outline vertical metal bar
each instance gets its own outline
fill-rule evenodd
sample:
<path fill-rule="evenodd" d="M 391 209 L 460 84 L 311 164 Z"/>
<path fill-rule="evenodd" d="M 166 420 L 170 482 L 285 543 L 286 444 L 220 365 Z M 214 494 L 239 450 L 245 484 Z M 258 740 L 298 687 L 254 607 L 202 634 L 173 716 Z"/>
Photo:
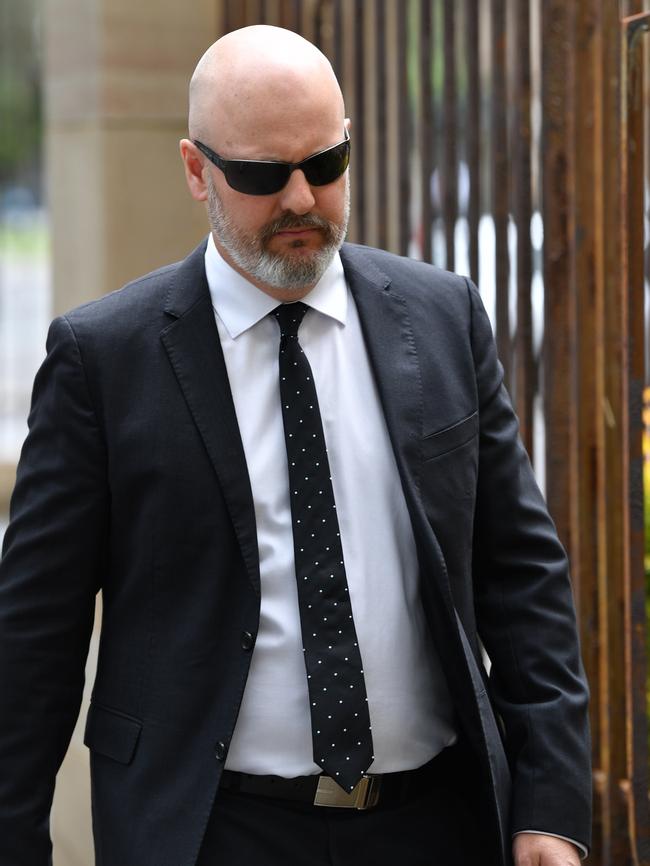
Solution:
<path fill-rule="evenodd" d="M 280 9 L 280 26 L 296 32 L 300 32 L 299 26 L 300 18 L 300 4 L 299 0 L 281 0 Z"/>
<path fill-rule="evenodd" d="M 358 242 L 367 243 L 365 202 L 366 196 L 366 187 L 364 170 L 366 138 L 365 119 L 364 53 L 363 0 L 353 0 L 355 8 L 355 51 L 354 98 L 357 122 L 355 129 L 356 170 L 354 180 L 356 188 Z"/>
<path fill-rule="evenodd" d="M 624 440 L 623 445 L 626 501 L 624 511 L 626 562 L 625 579 L 624 633 L 626 638 L 627 750 L 627 773 L 623 790 L 627 800 L 630 847 L 636 861 L 650 861 L 650 829 L 648 817 L 648 723 L 645 697 L 646 675 L 646 639 L 644 549 L 643 459 L 642 448 L 642 408 L 644 377 L 644 226 L 643 222 L 645 169 L 644 162 L 644 49 L 647 37 L 642 34 L 650 29 L 650 13 L 641 13 L 625 19 L 622 27 L 623 117 L 622 130 L 623 181 L 624 200 L 622 249 L 623 253 L 623 312 L 625 335 L 624 397 L 627 403 L 627 415 L 623 417 Z"/>
<path fill-rule="evenodd" d="M 411 231 L 410 218 L 410 164 L 413 135 L 413 121 L 410 106 L 410 97 L 408 83 L 408 60 L 407 5 L 399 2 L 397 14 L 397 27 L 396 36 L 398 57 L 397 72 L 398 110 L 399 114 L 398 129 L 399 133 L 398 184 L 399 208 L 399 254 L 408 255 Z"/>
<path fill-rule="evenodd" d="M 513 151 L 513 217 L 517 233 L 517 324 L 515 340 L 515 392 L 517 412 L 520 420 L 522 439 L 532 460 L 533 454 L 533 402 L 536 389 L 536 376 L 532 343 L 532 315 L 531 298 L 532 276 L 532 254 L 530 232 L 532 210 L 531 193 L 531 139 L 530 8 L 528 2 L 518 4 L 514 22 L 513 80 L 514 84 Z"/>
<path fill-rule="evenodd" d="M 348 230 L 348 240 L 355 242 L 359 241 L 358 223 L 359 205 L 357 180 L 361 172 L 362 161 L 358 137 L 362 120 L 357 113 L 355 80 L 356 62 L 356 54 L 355 45 L 357 25 L 354 4 L 347 2 L 342 5 L 342 38 L 343 42 L 342 61 L 343 66 L 342 75 L 340 80 L 345 99 L 346 115 L 351 120 L 351 137 L 352 141 L 351 152 L 350 176 L 351 206 Z"/>
<path fill-rule="evenodd" d="M 444 126 L 443 171 L 439 172 L 443 193 L 443 208 L 446 246 L 446 269 L 453 270 L 455 266 L 455 231 L 458 212 L 458 175 L 457 152 L 457 109 L 456 40 L 456 27 L 455 0 L 444 0 L 444 85 L 443 110 Z"/>
<path fill-rule="evenodd" d="M 492 160 L 491 184 L 492 210 L 495 231 L 496 283 L 496 336 L 499 356 L 504 368 L 504 379 L 506 386 L 510 385 L 512 377 L 511 366 L 511 348 L 509 314 L 509 279 L 510 273 L 508 239 L 509 177 L 507 122 L 507 83 L 506 68 L 507 46 L 506 8 L 505 0 L 491 0 L 492 18 L 491 48 L 492 60 L 491 102 L 492 132 L 491 154 Z"/>
<path fill-rule="evenodd" d="M 467 91 L 465 117 L 465 131 L 467 146 L 467 159 L 469 179 L 469 192 L 468 213 L 470 277 L 477 284 L 479 279 L 479 254 L 478 237 L 480 213 L 480 146 L 481 124 L 479 43 L 479 0 L 465 0 L 465 45 L 467 57 Z"/>
<path fill-rule="evenodd" d="M 335 0 L 333 7 L 333 48 L 332 61 L 334 70 L 339 79 L 342 73 L 343 53 L 342 13 L 341 5 L 341 0 Z"/>
<path fill-rule="evenodd" d="M 321 4 L 320 0 L 299 0 L 299 21 L 300 33 L 307 39 L 317 45 L 318 22 L 320 15 L 320 10 Z"/>
<path fill-rule="evenodd" d="M 246 23 L 239 26 L 243 26 L 264 23 L 265 17 L 264 0 L 246 0 L 241 4 L 243 16 Z"/>
<path fill-rule="evenodd" d="M 570 118 L 572 113 L 571 73 L 571 45 L 567 35 L 571 28 L 570 13 L 564 0 L 542 0 L 542 66 L 543 160 L 545 325 L 544 368 L 546 432 L 547 498 L 560 535 L 566 547 L 571 550 L 573 529 L 569 505 L 571 492 L 569 468 L 572 460 L 572 420 L 569 413 L 572 402 L 571 382 L 572 378 L 571 358 L 575 323 L 571 297 L 573 288 L 570 270 L 570 233 L 572 213 L 573 173 Z"/>
<path fill-rule="evenodd" d="M 324 34 L 326 30 L 326 23 L 329 12 L 329 0 L 319 0 L 316 4 L 316 13 L 314 17 L 313 36 L 311 41 L 321 50 L 323 50 Z"/>
<path fill-rule="evenodd" d="M 393 252 L 400 252 L 400 241 L 399 236 L 402 206 L 399 187 L 400 157 L 404 144 L 400 123 L 400 65 L 403 59 L 399 43 L 399 21 L 403 11 L 398 0 L 383 0 L 385 11 L 385 19 L 383 41 L 377 45 L 378 57 L 383 59 L 386 68 L 383 75 L 385 86 L 383 97 L 384 107 L 379 104 L 378 117 L 384 114 L 383 122 L 385 126 L 386 144 L 385 154 L 380 152 L 380 159 L 384 166 L 385 201 L 387 231 L 385 248 Z M 380 91 L 378 100 L 382 101 L 382 95 Z"/>
<path fill-rule="evenodd" d="M 431 0 L 422 0 L 419 5 L 419 49 L 418 53 L 419 73 L 419 151 L 420 173 L 420 207 L 422 259 L 427 262 L 432 262 L 431 232 L 432 228 L 431 182 L 433 163 L 433 110 L 431 65 L 432 61 L 433 23 Z"/>
<path fill-rule="evenodd" d="M 377 65 L 376 44 L 374 37 L 377 27 L 378 7 L 376 3 L 364 3 L 363 26 L 363 72 L 362 85 L 365 91 L 364 112 L 364 125 L 369 132 L 364 141 L 364 154 L 365 192 L 364 205 L 366 212 L 365 219 L 366 243 L 377 247 L 378 229 L 380 215 L 378 211 L 379 191 L 377 184 L 379 165 L 379 157 L 377 143 L 377 113 L 378 103 L 376 90 L 373 86 L 376 76 Z"/>
<path fill-rule="evenodd" d="M 226 5 L 227 9 L 227 32 L 238 29 L 244 26 L 248 23 L 253 23 L 250 18 L 249 11 L 246 4 L 239 2 L 233 2 L 233 0 L 228 0 Z"/>
<path fill-rule="evenodd" d="M 625 476 L 622 428 L 627 411 L 624 395 L 624 325 L 621 275 L 622 249 L 621 225 L 623 216 L 621 157 L 621 42 L 612 36 L 619 31 L 618 7 L 607 0 L 600 0 L 600 23 L 603 34 L 601 62 L 602 68 L 603 196 L 605 223 L 602 238 L 603 291 L 602 298 L 602 371 L 601 375 L 602 437 L 602 474 L 599 493 L 602 512 L 602 545 L 599 569 L 601 616 L 601 762 L 603 797 L 603 861 L 610 866 L 631 861 L 627 805 L 621 794 L 620 783 L 627 775 L 625 652 L 626 643 L 622 614 L 625 602 L 624 582 L 626 547 L 623 510 L 625 506 Z"/>
<path fill-rule="evenodd" d="M 264 23 L 273 26 L 281 26 L 280 15 L 281 12 L 279 0 L 263 0 L 263 19 Z"/>
<path fill-rule="evenodd" d="M 388 245 L 388 212 L 387 167 L 386 158 L 388 141 L 387 130 L 387 116 L 386 103 L 388 82 L 386 76 L 386 63 L 384 59 L 386 32 L 386 15 L 385 0 L 375 0 L 375 25 L 374 29 L 375 41 L 375 89 L 376 109 L 375 138 L 378 155 L 376 163 L 375 182 L 377 193 L 377 209 L 378 215 L 376 245 L 382 249 L 386 249 Z"/>
<path fill-rule="evenodd" d="M 600 773 L 600 744 L 601 740 L 599 663 L 601 626 L 598 576 L 600 520 L 598 503 L 600 398 L 598 383 L 598 348 L 599 312 L 598 299 L 601 289 L 598 264 L 603 218 L 602 185 L 602 133 L 600 123 L 601 99 L 599 95 L 600 51 L 601 34 L 594 2 L 590 1 L 577 7 L 575 25 L 575 104 L 580 106 L 580 122 L 575 124 L 573 151 L 575 168 L 575 211 L 573 221 L 571 250 L 572 281 L 575 287 L 578 340 L 575 350 L 575 392 L 577 459 L 577 482 L 572 494 L 572 506 L 577 510 L 574 522 L 579 528 L 571 553 L 571 568 L 581 631 L 583 660 L 591 691 L 592 763 L 596 774 Z M 591 859 L 597 864 L 602 863 L 602 808 L 599 787 L 596 785 Z"/>
<path fill-rule="evenodd" d="M 222 35 L 230 32 L 232 28 L 230 23 L 231 19 L 230 12 L 230 0 L 223 0 L 220 6 L 221 18 L 221 28 L 220 32 Z"/>

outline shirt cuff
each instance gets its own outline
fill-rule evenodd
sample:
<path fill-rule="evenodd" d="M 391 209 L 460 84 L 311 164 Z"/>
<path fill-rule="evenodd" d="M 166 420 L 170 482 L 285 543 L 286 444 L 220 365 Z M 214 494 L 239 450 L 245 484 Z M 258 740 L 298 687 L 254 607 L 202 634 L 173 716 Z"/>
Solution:
<path fill-rule="evenodd" d="M 585 859 L 588 855 L 588 850 L 585 846 L 573 839 L 557 834 L 532 829 L 530 830 L 521 830 L 514 834 L 514 836 L 518 835 L 521 833 L 545 835 L 561 839 L 574 845 L 580 852 L 581 859 Z"/>

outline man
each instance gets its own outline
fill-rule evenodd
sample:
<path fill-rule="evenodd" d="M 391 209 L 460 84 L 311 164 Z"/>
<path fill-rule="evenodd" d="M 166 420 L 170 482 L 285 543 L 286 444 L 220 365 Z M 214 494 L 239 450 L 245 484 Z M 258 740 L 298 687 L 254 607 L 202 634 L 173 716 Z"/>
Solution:
<path fill-rule="evenodd" d="M 383 252 L 346 245 L 350 129 L 337 80 L 323 55 L 296 34 L 260 25 L 233 33 L 212 45 L 195 70 L 190 89 L 190 136 L 180 147 L 190 193 L 207 204 L 212 235 L 186 259 L 53 322 L 46 360 L 36 379 L 29 435 L 22 455 L 0 576 L 0 689 L 0 861 L 3 866 L 43 866 L 50 862 L 48 816 L 56 773 L 78 712 L 95 592 L 103 592 L 102 643 L 85 740 L 91 751 L 96 858 L 101 866 L 155 866 L 392 863 L 439 866 L 508 864 L 513 848 L 516 866 L 576 866 L 588 843 L 590 793 L 586 705 L 565 556 L 535 484 L 502 383 L 489 325 L 476 290 L 466 280 Z M 482 665 L 479 638 L 492 660 L 489 681 Z"/>

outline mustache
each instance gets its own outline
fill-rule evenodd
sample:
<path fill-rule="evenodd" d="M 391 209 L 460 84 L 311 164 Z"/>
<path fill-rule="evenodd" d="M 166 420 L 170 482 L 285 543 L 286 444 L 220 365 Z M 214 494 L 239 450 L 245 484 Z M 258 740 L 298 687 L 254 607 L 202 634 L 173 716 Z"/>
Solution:
<path fill-rule="evenodd" d="M 261 242 L 265 243 L 273 237 L 277 232 L 288 229 L 315 229 L 320 230 L 329 238 L 334 232 L 331 222 L 322 217 L 308 213 L 301 216 L 289 212 L 282 215 L 272 222 L 266 225 L 261 234 Z"/>

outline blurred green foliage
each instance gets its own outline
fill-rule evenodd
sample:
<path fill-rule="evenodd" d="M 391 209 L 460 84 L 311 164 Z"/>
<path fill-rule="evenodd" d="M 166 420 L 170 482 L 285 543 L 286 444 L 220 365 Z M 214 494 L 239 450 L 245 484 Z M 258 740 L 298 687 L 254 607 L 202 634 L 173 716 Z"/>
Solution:
<path fill-rule="evenodd" d="M 6 119 L 0 139 L 0 184 L 5 185 L 10 179 L 16 179 L 26 171 L 31 171 L 32 164 L 39 159 L 42 131 L 39 92 L 30 80 L 11 71 L 1 70 L 0 75 L 0 116 Z"/>
<path fill-rule="evenodd" d="M 40 24 L 41 0 L 0 0 L 0 190 L 14 184 L 30 187 L 37 192 L 38 186 L 42 129 L 42 97 L 40 59 Z"/>
<path fill-rule="evenodd" d="M 25 260 L 32 263 L 46 259 L 49 252 L 50 234 L 45 221 L 31 219 L 24 225 L 0 219 L 0 249 L 5 260 Z"/>

